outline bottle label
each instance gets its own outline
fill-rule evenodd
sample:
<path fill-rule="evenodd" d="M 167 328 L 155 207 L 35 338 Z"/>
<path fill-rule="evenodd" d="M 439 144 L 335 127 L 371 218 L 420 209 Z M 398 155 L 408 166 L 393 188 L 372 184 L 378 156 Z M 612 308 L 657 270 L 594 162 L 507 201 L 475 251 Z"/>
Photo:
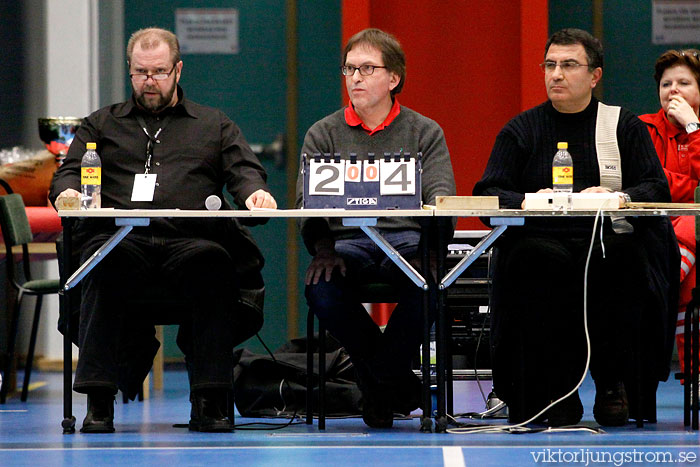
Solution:
<path fill-rule="evenodd" d="M 553 181 L 553 185 L 573 185 L 573 167 L 552 167 Z"/>
<path fill-rule="evenodd" d="M 81 167 L 81 185 L 101 185 L 101 167 Z"/>

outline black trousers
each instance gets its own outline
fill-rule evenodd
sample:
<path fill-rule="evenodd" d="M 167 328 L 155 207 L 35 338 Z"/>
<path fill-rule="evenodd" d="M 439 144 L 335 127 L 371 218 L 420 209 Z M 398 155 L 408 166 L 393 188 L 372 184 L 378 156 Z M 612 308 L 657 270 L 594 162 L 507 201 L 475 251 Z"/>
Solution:
<path fill-rule="evenodd" d="M 152 364 L 153 327 L 157 322 L 176 323 L 180 325 L 177 341 L 186 358 L 192 390 L 208 388 L 232 389 L 232 362 L 234 317 L 239 291 L 233 262 L 226 250 L 216 242 L 193 238 L 165 238 L 131 232 L 83 280 L 80 314 L 79 339 L 79 358 L 74 385 L 76 392 L 85 392 L 97 387 L 115 390 L 143 377 Z M 82 249 L 82 261 L 88 258 L 110 235 L 100 234 L 89 240 Z"/>
<path fill-rule="evenodd" d="M 585 367 L 587 351 L 584 329 L 584 271 L 590 240 L 540 236 L 523 236 L 504 240 L 498 247 L 493 282 L 492 321 L 492 346 L 494 387 L 498 395 L 507 402 L 512 420 L 529 417 L 569 391 L 577 384 Z M 595 242 L 589 267 L 587 283 L 587 322 L 591 345 L 590 364 L 591 376 L 598 382 L 630 380 L 633 369 L 634 351 L 641 327 L 652 312 L 649 308 L 652 303 L 648 283 L 648 258 L 643 245 L 634 234 L 620 234 L 605 234 L 603 242 L 605 257 L 598 237 Z"/>
<path fill-rule="evenodd" d="M 345 348 L 349 354 L 364 387 L 395 386 L 412 377 L 412 359 L 417 353 L 423 337 L 422 290 L 413 283 L 407 277 L 370 238 L 361 233 L 354 237 L 336 241 L 335 247 L 338 254 L 344 259 L 347 269 L 346 275 L 342 276 L 336 269 L 328 283 L 322 276 L 317 285 L 307 285 L 305 293 L 309 307 L 328 330 Z M 359 285 L 377 283 L 389 283 L 394 288 L 398 302 L 383 333 L 379 329 L 360 302 L 357 292 Z M 412 259 L 417 256 L 420 233 L 412 231 L 383 232 L 384 237 L 405 258 Z"/>

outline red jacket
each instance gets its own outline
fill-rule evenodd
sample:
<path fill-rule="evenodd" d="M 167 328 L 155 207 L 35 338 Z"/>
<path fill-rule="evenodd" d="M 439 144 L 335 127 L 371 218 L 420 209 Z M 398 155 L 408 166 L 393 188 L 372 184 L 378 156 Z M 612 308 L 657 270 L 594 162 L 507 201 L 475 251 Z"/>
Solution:
<path fill-rule="evenodd" d="M 698 185 L 700 177 L 700 130 L 687 135 L 684 129 L 680 129 L 668 121 L 662 108 L 658 113 L 642 115 L 640 119 L 646 123 L 656 150 L 664 169 L 669 185 L 673 202 L 694 202 L 694 190 Z M 685 216 L 674 219 L 673 223 L 675 232 L 679 242 L 683 246 L 695 253 L 695 233 L 693 216 Z"/>

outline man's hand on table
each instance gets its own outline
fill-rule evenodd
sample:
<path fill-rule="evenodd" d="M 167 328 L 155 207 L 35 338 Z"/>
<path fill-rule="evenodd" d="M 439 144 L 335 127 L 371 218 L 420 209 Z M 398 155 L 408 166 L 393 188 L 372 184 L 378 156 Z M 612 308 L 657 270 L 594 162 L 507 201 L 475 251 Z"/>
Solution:
<path fill-rule="evenodd" d="M 594 187 L 589 187 L 581 191 L 581 193 L 617 193 L 619 198 L 619 207 L 621 208 L 625 207 L 627 200 L 624 193 L 620 192 L 615 192 L 611 189 L 605 187 L 597 186 L 592 186 Z"/>
<path fill-rule="evenodd" d="M 269 193 L 261 189 L 259 189 L 253 193 L 246 199 L 245 204 L 248 209 L 257 208 L 277 209 L 277 204 L 273 196 Z"/>
<path fill-rule="evenodd" d="M 76 190 L 69 188 L 60 193 L 57 197 L 55 201 L 55 206 L 57 210 L 64 209 L 79 209 L 80 203 L 81 193 Z"/>

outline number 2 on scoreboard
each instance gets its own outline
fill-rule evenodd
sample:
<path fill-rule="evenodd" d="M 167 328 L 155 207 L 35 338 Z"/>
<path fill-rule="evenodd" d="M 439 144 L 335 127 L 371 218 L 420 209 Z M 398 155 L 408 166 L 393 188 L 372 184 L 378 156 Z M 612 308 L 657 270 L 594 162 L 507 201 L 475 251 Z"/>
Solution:
<path fill-rule="evenodd" d="M 309 163 L 309 195 L 336 195 L 340 196 L 344 195 L 345 161 L 335 162 L 317 162 L 312 159 Z"/>

